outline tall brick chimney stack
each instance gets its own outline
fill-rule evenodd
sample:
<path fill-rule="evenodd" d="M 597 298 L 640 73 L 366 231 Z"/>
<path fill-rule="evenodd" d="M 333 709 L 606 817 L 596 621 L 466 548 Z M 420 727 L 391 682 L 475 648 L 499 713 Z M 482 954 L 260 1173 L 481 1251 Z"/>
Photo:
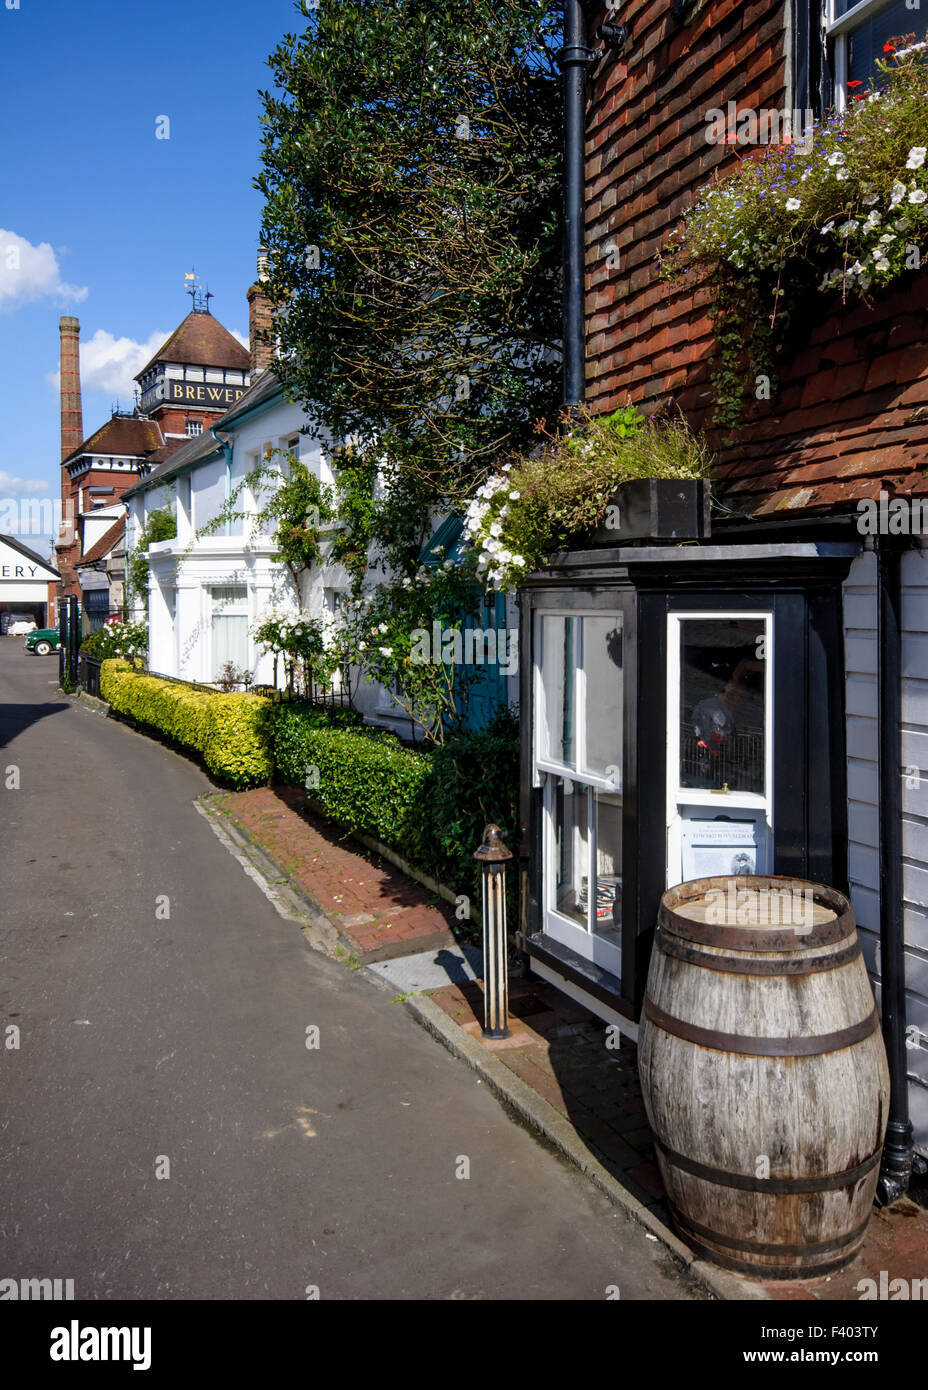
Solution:
<path fill-rule="evenodd" d="M 264 288 L 267 270 L 267 248 L 261 247 L 258 252 L 257 279 L 247 292 L 249 308 L 249 339 L 252 372 L 258 374 L 272 365 L 275 353 L 272 307 Z"/>
<path fill-rule="evenodd" d="M 65 316 L 59 320 L 60 342 L 60 392 L 61 458 L 63 462 L 83 441 L 82 406 L 79 355 L 79 338 L 80 326 L 77 317 Z"/>

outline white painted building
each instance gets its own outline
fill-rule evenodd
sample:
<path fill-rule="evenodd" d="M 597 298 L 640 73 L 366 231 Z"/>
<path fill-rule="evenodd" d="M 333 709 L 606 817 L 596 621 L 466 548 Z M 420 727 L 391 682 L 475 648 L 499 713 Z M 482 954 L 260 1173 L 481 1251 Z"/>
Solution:
<path fill-rule="evenodd" d="M 285 451 L 296 455 L 324 485 L 335 481 L 324 445 L 304 432 L 311 423 L 301 407 L 288 401 L 275 375 L 266 370 L 215 427 L 192 440 L 129 491 L 128 549 L 132 549 L 151 511 L 166 507 L 177 511 L 177 538 L 152 544 L 149 549 L 150 670 L 173 677 L 212 684 L 229 661 L 257 684 L 274 684 L 274 657 L 255 643 L 254 627 L 271 608 L 334 620 L 349 591 L 349 575 L 342 565 L 324 564 L 305 575 L 299 596 L 286 565 L 274 560 L 275 544 L 266 527 L 263 534 L 248 514 L 256 518 L 264 500 L 245 488 L 234 507 L 247 515 L 222 522 L 218 531 L 205 535 L 197 533 L 222 514 L 223 507 L 261 461 Z M 391 696 L 379 686 L 361 683 L 354 701 L 369 720 L 391 724 L 406 722 Z"/>
<path fill-rule="evenodd" d="M 0 535 L 0 616 L 31 616 L 38 627 L 46 626 L 55 616 L 48 612 L 54 600 L 54 586 L 60 578 L 58 571 L 40 556 L 22 543 L 17 536 Z"/>

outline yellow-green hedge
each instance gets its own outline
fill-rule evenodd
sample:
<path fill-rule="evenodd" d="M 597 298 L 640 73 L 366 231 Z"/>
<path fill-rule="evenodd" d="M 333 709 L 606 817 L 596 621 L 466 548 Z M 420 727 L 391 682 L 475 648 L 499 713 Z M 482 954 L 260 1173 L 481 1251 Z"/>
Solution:
<path fill-rule="evenodd" d="M 126 661 L 114 659 L 104 661 L 101 668 L 101 694 L 114 710 L 166 735 L 179 744 L 200 753 L 209 772 L 237 788 L 266 784 L 273 770 L 269 718 L 273 706 L 268 699 L 246 693 L 229 694 L 197 690 L 165 680 L 135 673 Z"/>

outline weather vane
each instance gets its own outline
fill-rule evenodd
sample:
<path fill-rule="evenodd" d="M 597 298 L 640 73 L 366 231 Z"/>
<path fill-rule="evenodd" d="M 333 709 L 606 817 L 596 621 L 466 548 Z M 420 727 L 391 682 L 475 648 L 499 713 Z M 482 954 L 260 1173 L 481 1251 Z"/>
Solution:
<path fill-rule="evenodd" d="M 210 313 L 209 301 L 214 295 L 207 289 L 204 294 L 201 287 L 200 279 L 193 268 L 190 272 L 185 273 L 186 293 L 191 296 L 194 312 L 203 313 Z"/>

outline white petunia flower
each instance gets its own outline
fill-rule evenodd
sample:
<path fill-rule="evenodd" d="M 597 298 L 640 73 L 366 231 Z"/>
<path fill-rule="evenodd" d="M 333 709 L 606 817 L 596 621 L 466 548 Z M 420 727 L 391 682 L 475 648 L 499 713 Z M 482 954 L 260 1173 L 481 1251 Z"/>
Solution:
<path fill-rule="evenodd" d="M 521 497 L 521 493 L 517 490 L 512 490 L 508 493 L 510 500 L 515 500 Z"/>
<path fill-rule="evenodd" d="M 845 156 L 840 150 L 836 150 L 827 158 L 827 164 L 833 167 L 843 165 L 845 161 Z"/>
<path fill-rule="evenodd" d="M 909 193 L 908 200 L 910 204 L 918 205 L 924 203 L 928 197 L 925 191 L 921 189 L 914 189 Z"/>
<path fill-rule="evenodd" d="M 906 192 L 906 187 L 901 181 L 895 181 L 891 190 L 891 208 L 898 206 L 904 199 Z"/>
<path fill-rule="evenodd" d="M 787 211 L 797 211 L 801 206 L 801 201 L 797 198 L 789 198 L 786 202 L 785 207 Z"/>
<path fill-rule="evenodd" d="M 910 170 L 916 170 L 924 164 L 928 147 L 916 147 L 911 148 L 908 153 L 908 157 L 906 163 L 906 168 Z"/>
<path fill-rule="evenodd" d="M 849 176 L 847 170 L 842 167 L 837 170 L 835 177 L 839 181 L 846 180 Z"/>
<path fill-rule="evenodd" d="M 388 657 L 392 655 L 393 651 L 392 647 L 380 647 L 379 650 L 381 654 Z"/>

